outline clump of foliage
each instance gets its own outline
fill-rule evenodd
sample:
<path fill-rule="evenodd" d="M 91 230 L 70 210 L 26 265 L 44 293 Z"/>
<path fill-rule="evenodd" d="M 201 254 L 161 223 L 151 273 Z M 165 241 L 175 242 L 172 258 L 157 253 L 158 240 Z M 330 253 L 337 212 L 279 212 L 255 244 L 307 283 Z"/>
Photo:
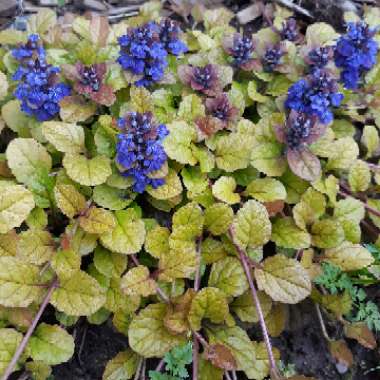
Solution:
<path fill-rule="evenodd" d="M 24 369 L 33 379 L 48 379 L 53 366 L 69 360 L 75 351 L 72 329 L 80 316 L 97 325 L 111 320 L 115 329 L 126 337 L 130 347 L 106 363 L 103 380 L 143 378 L 148 368 L 152 379 L 185 379 L 192 369 L 194 378 L 220 380 L 224 377 L 256 379 L 279 379 L 294 371 L 279 371 L 280 353 L 270 342 L 286 328 L 288 306 L 309 298 L 314 304 L 333 358 L 348 369 L 354 360 L 344 338 L 355 339 L 367 348 L 376 348 L 373 332 L 380 329 L 380 315 L 376 303 L 367 297 L 366 287 L 380 283 L 379 132 L 380 65 L 377 61 L 380 17 L 378 8 L 368 8 L 361 20 L 354 14 L 346 13 L 347 33 L 340 35 L 326 23 L 313 23 L 303 32 L 290 12 L 279 7 L 265 17 L 272 23 L 252 35 L 238 33 L 230 24 L 233 14 L 223 8 L 194 13 L 200 27 L 182 31 L 178 23 L 162 17 L 160 1 L 143 4 L 139 15 L 110 26 L 103 16 L 71 17 L 61 22 L 51 10 L 43 10 L 29 19 L 27 31 L 7 30 L 0 32 L 0 130 L 7 139 L 4 153 L 0 153 L 0 374 L 6 380 L 14 370 Z M 333 337 L 326 329 L 324 318 L 342 326 Z M 250 328 L 261 328 L 263 341 L 251 340 Z M 43 318 L 48 304 L 55 308 L 55 317 Z"/>

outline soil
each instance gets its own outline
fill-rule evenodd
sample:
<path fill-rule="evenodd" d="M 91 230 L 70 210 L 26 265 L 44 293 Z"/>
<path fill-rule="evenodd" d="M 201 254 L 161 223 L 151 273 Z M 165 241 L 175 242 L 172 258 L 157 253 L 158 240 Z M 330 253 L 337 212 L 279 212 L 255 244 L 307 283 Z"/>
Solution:
<path fill-rule="evenodd" d="M 306 376 L 312 376 L 318 380 L 380 380 L 380 368 L 376 369 L 380 362 L 380 349 L 372 350 L 366 349 L 351 339 L 347 341 L 353 353 L 355 362 L 353 368 L 345 374 L 339 373 L 335 363 L 329 352 L 326 340 L 322 335 L 318 319 L 312 304 L 309 300 L 289 307 L 289 321 L 286 329 L 279 338 L 273 339 L 273 345 L 280 350 L 282 362 L 286 365 L 293 364 L 297 372 Z M 67 330 L 74 335 L 76 351 L 72 359 L 69 362 L 53 367 L 54 380 L 101 380 L 106 363 L 120 351 L 124 350 L 129 346 L 127 337 L 115 331 L 110 320 L 99 326 L 89 324 L 85 318 L 81 318 L 74 327 Z M 305 26 L 311 22 L 322 21 L 330 23 L 338 30 L 343 30 L 342 9 L 337 5 L 341 2 L 337 0 L 302 0 L 297 2 L 313 14 L 315 19 L 311 20 L 304 16 L 297 15 L 301 25 Z M 236 13 L 250 4 L 250 0 L 224 0 L 224 4 Z M 342 333 L 340 326 L 336 322 L 330 324 L 326 318 L 327 328 L 332 337 L 339 339 Z M 0 152 L 4 151 L 5 146 L 4 141 L 9 141 L 10 137 L 5 130 L 0 138 Z M 254 339 L 261 339 L 259 330 L 256 326 L 248 331 L 249 335 Z M 243 27 L 253 30 L 258 30 L 260 20 L 256 20 Z M 52 313 L 46 313 L 45 319 L 52 323 Z M 378 292 L 373 291 L 373 299 L 379 297 Z M 12 375 L 13 380 L 18 379 L 20 373 Z M 239 374 L 238 379 L 247 379 L 244 375 Z"/>

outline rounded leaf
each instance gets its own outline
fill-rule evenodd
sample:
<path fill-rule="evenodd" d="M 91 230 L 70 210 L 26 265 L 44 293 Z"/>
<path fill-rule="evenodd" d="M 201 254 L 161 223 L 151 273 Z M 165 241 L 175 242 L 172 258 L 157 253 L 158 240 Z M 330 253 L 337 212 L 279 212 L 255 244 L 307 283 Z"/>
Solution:
<path fill-rule="evenodd" d="M 279 254 L 264 259 L 263 269 L 255 268 L 255 276 L 259 289 L 264 291 L 275 301 L 292 304 L 296 304 L 311 294 L 311 282 L 307 272 L 298 261 Z"/>

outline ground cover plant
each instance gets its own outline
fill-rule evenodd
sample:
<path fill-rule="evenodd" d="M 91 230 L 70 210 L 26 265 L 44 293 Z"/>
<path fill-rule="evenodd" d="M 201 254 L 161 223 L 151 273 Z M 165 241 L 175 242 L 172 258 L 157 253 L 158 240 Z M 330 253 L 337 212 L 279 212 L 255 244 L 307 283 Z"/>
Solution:
<path fill-rule="evenodd" d="M 66 15 L 58 20 L 54 12 L 46 9 L 29 18 L 26 32 L 9 29 L 0 32 L 0 127 L 3 151 L 0 155 L 0 375 L 6 380 L 17 370 L 24 378 L 51 379 L 52 367 L 70 360 L 75 350 L 72 329 L 81 317 L 96 326 L 110 321 L 130 346 L 106 363 L 103 380 L 145 379 L 160 380 L 202 379 L 313 379 L 310 373 L 296 374 L 283 364 L 273 339 L 281 335 L 287 322 L 288 307 L 310 298 L 331 354 L 342 374 L 349 371 L 355 360 L 346 341 L 355 340 L 367 349 L 376 349 L 376 334 L 380 329 L 379 305 L 368 297 L 366 288 L 380 283 L 380 202 L 378 191 L 380 183 L 379 96 L 380 88 L 379 37 L 380 8 L 365 8 L 362 17 L 346 12 L 346 32 L 338 33 L 327 23 L 315 22 L 303 31 L 287 9 L 273 6 L 265 11 L 267 26 L 250 35 L 231 26 L 232 13 L 223 8 L 209 10 L 195 7 L 192 11 L 193 27 L 181 27 L 180 23 L 162 16 L 161 2 L 144 3 L 138 15 L 110 26 L 104 17 Z M 325 321 L 333 321 L 338 328 L 329 332 Z M 55 310 L 46 319 L 46 310 Z"/>

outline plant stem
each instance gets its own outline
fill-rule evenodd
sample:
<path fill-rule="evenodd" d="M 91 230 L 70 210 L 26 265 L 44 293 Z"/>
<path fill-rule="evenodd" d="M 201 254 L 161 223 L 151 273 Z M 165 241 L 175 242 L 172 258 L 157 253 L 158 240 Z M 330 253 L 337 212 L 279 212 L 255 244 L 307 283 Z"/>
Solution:
<path fill-rule="evenodd" d="M 317 314 L 320 324 L 322 332 L 323 335 L 328 342 L 332 341 L 328 334 L 327 331 L 323 318 L 319 305 L 315 303 L 315 306 Z"/>
<path fill-rule="evenodd" d="M 7 380 L 12 373 L 20 357 L 24 351 L 27 344 L 31 336 L 36 328 L 39 321 L 44 311 L 48 305 L 53 292 L 57 286 L 59 280 L 55 279 L 51 284 L 48 291 L 45 296 L 41 304 L 39 309 L 27 331 L 20 344 L 16 350 L 13 356 L 11 361 L 5 371 L 1 379 L 2 380 Z"/>
<path fill-rule="evenodd" d="M 201 258 L 200 251 L 201 249 L 202 237 L 200 237 L 197 242 L 196 252 L 197 252 L 198 263 L 195 274 L 194 285 L 194 291 L 196 292 L 198 291 L 200 287 L 201 269 Z"/>
<path fill-rule="evenodd" d="M 201 334 L 195 331 L 193 331 L 193 334 L 202 345 L 205 348 L 209 345 L 207 341 L 203 338 Z"/>
<path fill-rule="evenodd" d="M 231 376 L 230 375 L 226 370 L 225 372 L 225 376 L 227 380 L 232 380 Z"/>
<path fill-rule="evenodd" d="M 137 367 L 134 378 L 134 380 L 138 380 L 140 376 L 140 373 L 142 368 L 143 362 L 143 358 L 140 358 L 140 360 Z"/>
<path fill-rule="evenodd" d="M 248 281 L 254 303 L 259 317 L 259 320 L 265 343 L 268 355 L 270 367 L 274 377 L 279 377 L 275 360 L 273 353 L 272 347 L 269 336 L 265 321 L 263 312 L 261 306 L 257 293 L 253 280 L 249 263 L 248 258 L 246 254 L 234 241 L 234 237 L 232 232 L 230 229 L 230 234 L 233 243 L 239 254 L 239 257 L 243 267 L 246 277 Z"/>
<path fill-rule="evenodd" d="M 155 370 L 155 371 L 160 372 L 161 372 L 165 364 L 165 360 L 163 359 L 161 359 Z"/>
<path fill-rule="evenodd" d="M 193 339 L 193 355 L 192 374 L 192 379 L 194 380 L 198 380 L 199 360 L 199 342 L 196 336 L 194 334 Z"/>

